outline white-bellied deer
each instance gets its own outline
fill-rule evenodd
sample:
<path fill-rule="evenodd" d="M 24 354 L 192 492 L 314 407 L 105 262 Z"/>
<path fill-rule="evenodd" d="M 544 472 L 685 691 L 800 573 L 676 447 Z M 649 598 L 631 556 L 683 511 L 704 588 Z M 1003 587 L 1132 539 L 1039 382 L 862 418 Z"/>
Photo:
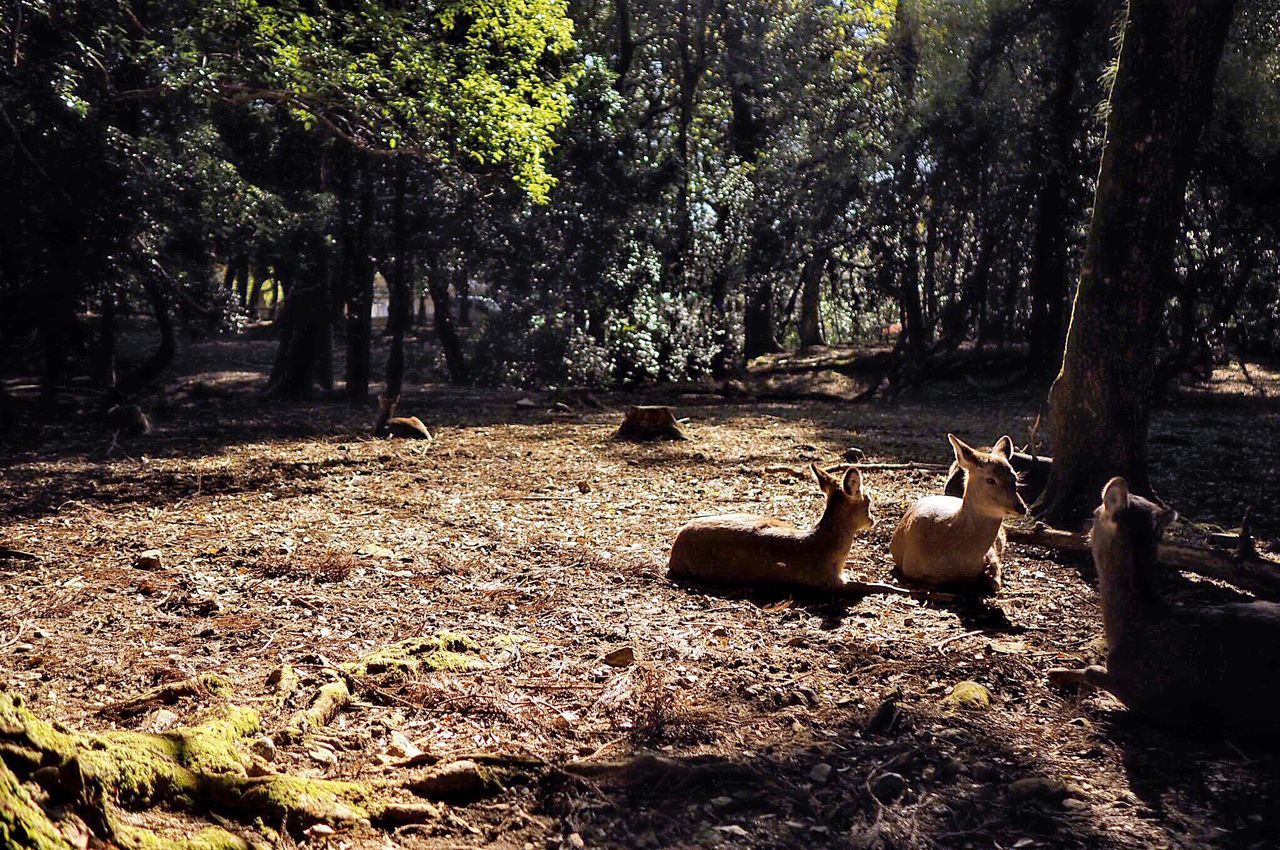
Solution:
<path fill-rule="evenodd" d="M 836 590 L 844 583 L 842 575 L 846 558 L 855 534 L 874 525 L 869 496 L 863 492 L 860 471 L 851 467 L 840 482 L 813 463 L 811 472 L 826 497 L 825 509 L 816 526 L 804 530 L 776 518 L 738 513 L 697 518 L 684 526 L 675 538 L 669 562 L 668 577 L 740 584 L 784 584 L 820 590 Z"/>
<path fill-rule="evenodd" d="M 895 531 L 889 548 L 897 569 L 904 579 L 935 586 L 974 586 L 990 592 L 998 591 L 1001 584 L 1001 563 L 1005 542 L 1002 525 L 1005 518 L 1024 515 L 1027 509 L 1017 490 L 1018 478 L 1009 461 L 1014 446 L 1008 436 L 1000 437 L 991 452 L 979 452 L 948 433 L 957 464 L 965 471 L 964 497 L 928 496 L 920 499 L 904 514 Z"/>
<path fill-rule="evenodd" d="M 1095 512 L 1091 548 L 1097 572 L 1107 650 L 1106 666 L 1092 666 L 1077 670 L 1049 670 L 1049 681 L 1061 685 L 1090 685 L 1111 692 L 1132 710 L 1166 726 L 1280 739 L 1280 605 L 1262 601 L 1216 605 L 1169 605 L 1151 591 L 1150 576 L 1157 567 L 1157 548 L 1166 527 L 1177 513 L 1130 493 L 1124 478 L 1113 478 L 1104 489 L 1101 504 Z"/>

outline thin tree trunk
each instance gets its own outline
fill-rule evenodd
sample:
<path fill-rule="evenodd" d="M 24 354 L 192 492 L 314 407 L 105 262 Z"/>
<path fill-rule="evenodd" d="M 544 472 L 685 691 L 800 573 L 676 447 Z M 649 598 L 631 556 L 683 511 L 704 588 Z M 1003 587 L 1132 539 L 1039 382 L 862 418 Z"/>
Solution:
<path fill-rule="evenodd" d="M 1081 0 L 1060 0 L 1054 18 L 1057 37 L 1052 59 L 1054 75 L 1045 106 L 1048 127 L 1037 195 L 1031 269 L 1031 317 L 1029 325 L 1029 370 L 1035 375 L 1048 377 L 1059 368 L 1066 329 L 1066 303 L 1069 289 L 1067 182 L 1074 141 L 1079 133 L 1079 123 L 1074 106 L 1077 80 L 1082 60 L 1081 40 L 1092 23 L 1095 9 L 1092 3 Z"/>
<path fill-rule="evenodd" d="M 150 303 L 160 337 L 158 347 L 148 359 L 120 378 L 108 391 L 108 403 L 117 403 L 136 394 L 157 380 L 172 361 L 176 350 L 175 330 L 163 290 L 158 281 L 151 275 L 144 275 L 143 280 L 144 288 Z"/>
<path fill-rule="evenodd" d="M 451 383 L 458 385 L 466 385 L 469 381 L 469 372 L 453 316 L 446 268 L 434 264 L 428 277 L 428 288 L 433 305 L 435 329 L 444 353 Z"/>
<path fill-rule="evenodd" d="M 393 257 L 389 287 L 389 304 L 388 327 L 391 339 L 387 362 L 384 397 L 394 402 L 401 395 L 405 362 L 404 337 L 410 321 L 411 301 L 410 259 L 408 253 L 407 229 L 405 203 L 407 174 L 405 161 L 398 158 L 395 162 L 393 199 L 392 244 Z"/>
<path fill-rule="evenodd" d="M 101 324 L 98 371 L 99 379 L 104 387 L 114 387 L 117 381 L 116 344 L 116 296 L 113 285 L 109 283 L 103 286 L 101 297 Z"/>
<path fill-rule="evenodd" d="M 1065 524 L 1078 520 L 1095 502 L 1107 477 L 1124 475 L 1132 492 L 1151 494 L 1147 450 L 1155 344 L 1172 264 L 1176 230 L 1183 214 L 1185 186 L 1194 150 L 1212 105 L 1213 87 L 1235 0 L 1132 0 L 1125 21 L 1087 247 L 1060 372 L 1048 396 L 1055 443 L 1055 460 L 1048 485 L 1037 504 L 1037 511 L 1052 523 Z"/>

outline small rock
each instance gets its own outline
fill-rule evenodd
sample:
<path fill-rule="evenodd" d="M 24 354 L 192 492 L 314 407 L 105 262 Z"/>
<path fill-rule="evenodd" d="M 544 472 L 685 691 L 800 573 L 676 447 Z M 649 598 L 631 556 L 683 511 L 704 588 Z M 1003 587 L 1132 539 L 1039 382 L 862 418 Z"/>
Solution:
<path fill-rule="evenodd" d="M 355 553 L 359 556 L 384 559 L 391 559 L 395 557 L 395 552 L 390 548 L 377 544 L 370 543 L 360 546 Z"/>
<path fill-rule="evenodd" d="M 744 838 L 749 837 L 750 833 L 740 825 L 734 824 L 729 825 L 717 826 L 713 827 L 716 831 L 737 837 Z"/>
<path fill-rule="evenodd" d="M 984 686 L 976 682 L 970 681 L 963 681 L 956 684 L 942 701 L 942 705 L 952 710 L 961 710 L 981 711 L 990 708 L 991 696 L 989 690 Z"/>
<path fill-rule="evenodd" d="M 335 834 L 335 829 L 328 825 L 321 823 L 316 823 L 304 830 L 304 834 L 312 835 L 327 836 Z"/>
<path fill-rule="evenodd" d="M 887 772 L 876 777 L 871 784 L 871 790 L 876 799 L 885 804 L 889 804 L 901 798 L 907 789 L 907 780 L 899 773 Z"/>
<path fill-rule="evenodd" d="M 250 751 L 269 762 L 273 762 L 276 758 L 277 754 L 277 748 L 275 743 L 270 737 L 264 736 L 260 736 L 250 744 Z"/>
<path fill-rule="evenodd" d="M 166 708 L 160 708 L 151 715 L 146 724 L 146 731 L 153 733 L 161 733 L 167 731 L 177 725 L 179 721 L 178 715 Z"/>
<path fill-rule="evenodd" d="M 529 410 L 538 408 L 539 406 L 537 402 L 527 397 L 523 397 L 515 402 L 515 408 L 518 410 Z"/>
<path fill-rule="evenodd" d="M 1062 801 L 1062 807 L 1070 810 L 1081 811 L 1089 809 L 1089 804 L 1085 801 L 1072 797 L 1068 797 Z"/>
<path fill-rule="evenodd" d="M 855 463 L 862 462 L 865 458 L 865 453 L 861 448 L 851 446 L 845 449 L 842 456 L 846 462 Z"/>
<path fill-rule="evenodd" d="M 329 750 L 321 748 L 317 748 L 310 751 L 308 754 L 313 760 L 323 765 L 331 767 L 336 765 L 338 760 L 336 754 Z"/>
<path fill-rule="evenodd" d="M 635 660 L 635 653 L 634 648 L 628 645 L 617 648 L 607 653 L 603 657 L 603 661 L 610 666 L 619 668 L 630 666 Z"/>
<path fill-rule="evenodd" d="M 834 769 L 830 764 L 824 763 L 818 763 L 813 766 L 809 773 L 810 780 L 817 784 L 825 784 L 830 781 L 834 773 Z"/>
<path fill-rule="evenodd" d="M 999 781 L 1002 777 L 1001 773 L 997 768 L 990 764 L 985 762 L 976 762 L 970 769 L 970 775 L 977 781 L 985 783 L 990 783 Z"/>
<path fill-rule="evenodd" d="M 565 842 L 567 847 L 571 848 L 571 850 L 583 850 L 585 847 L 585 842 L 579 833 L 573 832 L 568 835 Z"/>
<path fill-rule="evenodd" d="M 141 552 L 136 555 L 133 562 L 133 566 L 138 569 L 153 570 L 160 569 L 162 565 L 162 554 L 160 550 L 156 549 L 150 549 Z"/>
<path fill-rule="evenodd" d="M 584 480 L 578 482 L 577 486 L 580 493 L 586 494 L 591 492 L 592 488 L 589 482 Z"/>
<path fill-rule="evenodd" d="M 411 758 L 423 754 L 422 750 L 411 742 L 402 732 L 395 730 L 390 733 L 387 750 L 390 755 L 396 756 L 402 758 Z"/>
<path fill-rule="evenodd" d="M 1021 778 L 1010 783 L 1007 789 L 1008 797 L 1017 800 L 1041 799 L 1048 800 L 1058 800 L 1066 796 L 1068 789 L 1065 783 L 1048 777 L 1037 776 Z"/>

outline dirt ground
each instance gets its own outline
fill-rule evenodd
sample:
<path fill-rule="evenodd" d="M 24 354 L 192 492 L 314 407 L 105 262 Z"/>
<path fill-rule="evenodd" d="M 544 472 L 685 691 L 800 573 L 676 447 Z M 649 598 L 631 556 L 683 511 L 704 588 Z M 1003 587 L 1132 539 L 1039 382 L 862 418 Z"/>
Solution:
<path fill-rule="evenodd" d="M 483 669 L 381 678 L 315 740 L 278 749 L 274 767 L 313 776 L 383 780 L 405 771 L 400 735 L 435 758 L 480 753 L 534 756 L 553 768 L 470 803 L 444 806 L 437 820 L 385 832 L 365 828 L 279 840 L 328 847 L 602 847 L 1273 848 L 1280 840 L 1280 763 L 1244 742 L 1189 741 L 1139 724 L 1107 695 L 1072 696 L 1047 687 L 1045 670 L 1098 658 L 1101 624 L 1091 564 L 1013 544 L 1005 566 L 1006 589 L 991 601 L 941 604 L 882 594 L 851 601 L 673 585 L 664 577 L 667 549 L 681 523 L 698 514 L 744 510 L 812 522 L 822 506 L 816 486 L 789 471 L 813 460 L 835 464 L 854 446 L 871 462 L 948 462 L 947 430 L 983 444 L 1006 432 L 1023 442 L 1044 391 L 992 392 L 973 382 L 933 383 L 892 403 L 748 402 L 677 389 L 602 397 L 606 407 L 556 410 L 544 394 L 533 409 L 516 409 L 524 393 L 417 388 L 401 407 L 427 421 L 433 443 L 370 439 L 372 408 L 338 403 L 283 404 L 257 396 L 271 345 L 224 340 L 192 347 L 150 434 L 116 441 L 100 425 L 71 418 L 8 444 L 0 461 L 0 544 L 37 555 L 38 561 L 0 560 L 0 683 L 42 715 L 80 729 L 155 728 L 197 716 L 210 700 L 192 699 L 129 719 L 111 719 L 98 709 L 158 684 L 212 671 L 229 677 L 241 700 L 265 704 L 267 674 L 289 661 L 311 689 L 327 680 L 326 670 L 403 639 L 451 630 L 477 642 Z M 1247 382 L 1237 368 L 1180 395 L 1157 417 L 1151 449 L 1164 496 L 1191 520 L 1232 528 L 1251 504 L 1260 535 L 1280 535 L 1273 499 L 1280 486 L 1280 374 L 1253 366 Z M 942 490 L 943 471 L 900 468 L 866 473 L 879 523 L 853 545 L 851 576 L 887 581 L 889 535 L 910 500 Z M 573 759 L 617 760 L 641 751 L 744 768 L 619 786 L 553 769 Z M 676 404 L 691 440 L 639 446 L 610 440 L 624 406 L 639 399 Z M 970 679 L 990 689 L 989 708 L 956 709 L 944 701 L 955 684 Z M 1230 590 L 1171 574 L 1165 592 L 1226 598 Z M 150 814 L 147 825 L 177 835 L 198 815 Z M 629 646 L 635 662 L 612 667 L 603 656 Z M 160 549 L 159 567 L 134 566 L 139 551 Z"/>

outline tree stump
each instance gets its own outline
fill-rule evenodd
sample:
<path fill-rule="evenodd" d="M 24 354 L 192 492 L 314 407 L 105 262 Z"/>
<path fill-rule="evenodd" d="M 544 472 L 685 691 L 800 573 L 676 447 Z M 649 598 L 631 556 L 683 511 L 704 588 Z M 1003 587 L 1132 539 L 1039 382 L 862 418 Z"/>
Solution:
<path fill-rule="evenodd" d="M 615 439 L 633 441 L 670 440 L 687 440 L 688 438 L 677 422 L 673 408 L 668 406 L 645 406 L 631 406 L 615 435 Z"/>

